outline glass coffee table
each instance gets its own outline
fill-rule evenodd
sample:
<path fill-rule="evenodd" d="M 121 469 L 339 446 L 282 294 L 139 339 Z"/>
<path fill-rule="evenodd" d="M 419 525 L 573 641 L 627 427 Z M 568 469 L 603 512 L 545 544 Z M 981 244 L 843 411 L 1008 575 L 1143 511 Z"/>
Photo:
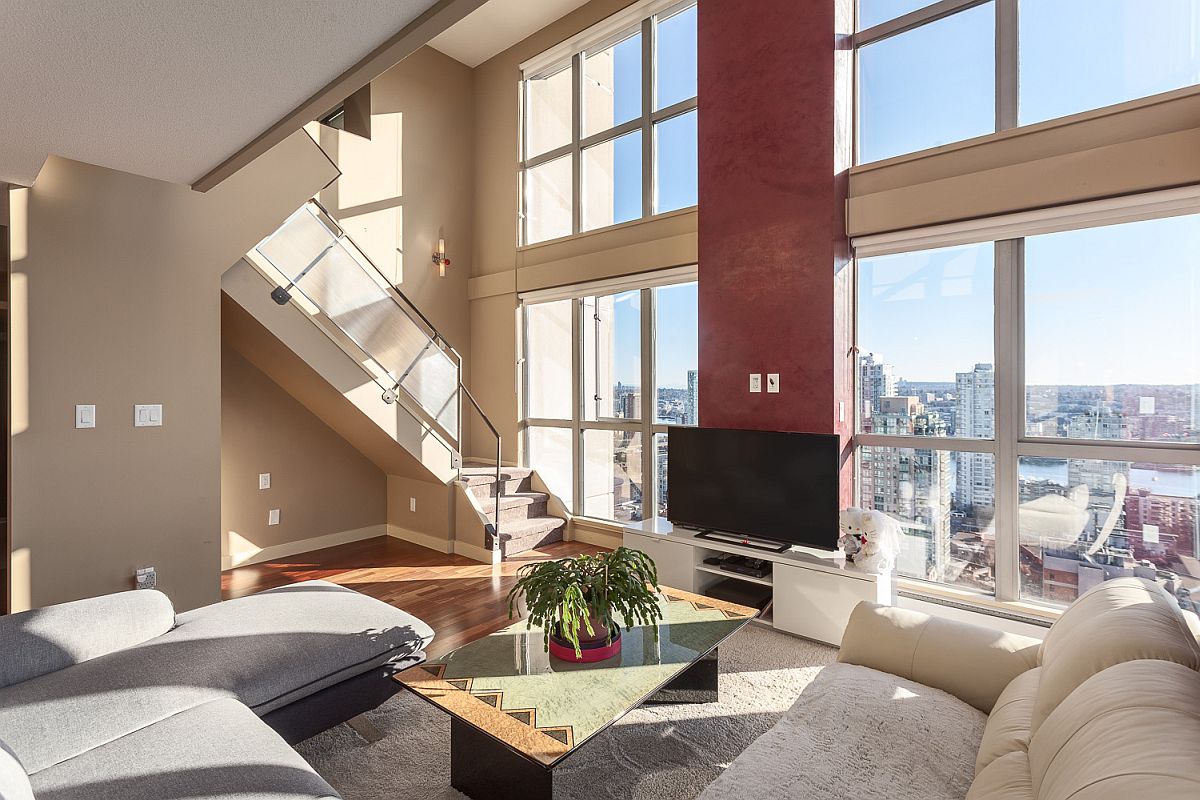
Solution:
<path fill-rule="evenodd" d="M 757 616 L 756 609 L 664 587 L 660 599 L 664 618 L 655 626 L 637 626 L 623 631 L 621 653 L 605 661 L 588 664 L 570 663 L 553 657 L 544 651 L 542 631 L 520 622 L 394 676 L 401 684 L 448 714 L 451 721 L 451 786 L 477 800 L 488 798 L 534 800 L 553 797 L 553 770 L 601 731 L 643 703 L 717 702 L 718 696 L 718 646 Z"/>

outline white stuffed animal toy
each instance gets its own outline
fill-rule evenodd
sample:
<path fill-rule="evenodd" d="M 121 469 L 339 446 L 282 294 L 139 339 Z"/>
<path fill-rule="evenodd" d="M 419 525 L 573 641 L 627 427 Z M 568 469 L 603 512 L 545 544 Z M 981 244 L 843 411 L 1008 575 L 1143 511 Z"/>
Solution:
<path fill-rule="evenodd" d="M 853 563 L 865 571 L 877 574 L 885 574 L 894 568 L 900 545 L 901 528 L 896 520 L 879 511 L 856 508 L 848 508 L 840 513 L 840 535 L 839 544 Z"/>

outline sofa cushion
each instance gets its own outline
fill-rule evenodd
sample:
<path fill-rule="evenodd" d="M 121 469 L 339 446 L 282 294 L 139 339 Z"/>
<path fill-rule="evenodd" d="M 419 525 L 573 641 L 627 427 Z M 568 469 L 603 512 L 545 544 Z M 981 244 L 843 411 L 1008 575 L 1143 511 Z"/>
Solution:
<path fill-rule="evenodd" d="M 743 800 L 747 798 L 803 798 L 807 800 L 921 800 L 962 799 L 972 781 L 975 758 L 986 719 L 983 713 L 946 692 L 865 667 L 840 663 L 825 667 L 780 721 L 739 756 L 701 795 L 702 800 Z"/>
<path fill-rule="evenodd" d="M 172 673 L 182 680 L 227 690 L 261 715 L 382 664 L 394 664 L 399 670 L 424 659 L 423 649 L 435 635 L 430 627 L 412 615 L 356 591 L 323 581 L 310 581 L 282 587 L 179 614 L 177 627 L 146 647 L 171 653 L 174 666 Z"/>
<path fill-rule="evenodd" d="M 976 761 L 976 775 L 980 774 L 991 762 L 1011 752 L 1026 752 L 1031 734 L 1031 721 L 1034 702 L 1040 680 L 1041 668 L 1037 667 L 1020 675 L 1004 689 L 989 716 Z"/>
<path fill-rule="evenodd" d="M 192 800 L 202 798 L 250 800 L 322 800 L 339 796 L 304 760 L 240 702 L 226 699 L 200 705 L 32 775 L 32 782 L 38 800 Z"/>
<path fill-rule="evenodd" d="M 33 800 L 32 790 L 28 776 L 19 760 L 3 741 L 0 741 L 0 800 Z"/>
<path fill-rule="evenodd" d="M 1200 645 L 1191 633 L 1176 600 L 1157 584 L 1138 578 L 1122 578 L 1099 584 L 1079 597 L 1051 627 L 1041 647 L 1040 656 L 1043 669 L 1031 720 L 1031 729 L 1034 734 L 1052 711 L 1072 692 L 1092 676 L 1116 664 L 1139 659 L 1157 659 L 1180 663 L 1192 669 L 1200 669 Z"/>
<path fill-rule="evenodd" d="M 0 687 L 8 686 L 147 641 L 170 630 L 175 618 L 173 606 L 165 594 L 153 590 L 125 592 L 59 604 L 0 617 Z"/>
<path fill-rule="evenodd" d="M 1126 800 L 1130 798 L 1200 798 L 1200 761 L 1196 756 L 1196 743 L 1200 741 L 1200 674 L 1180 664 L 1152 659 L 1123 662 L 1091 677 L 1055 708 L 1029 741 L 1029 763 L 1036 796 L 1041 800 Z"/>
<path fill-rule="evenodd" d="M 966 800 L 1033 800 L 1035 796 L 1033 789 L 1028 755 L 1024 750 L 1010 752 L 993 760 L 977 775 L 966 796 Z"/>

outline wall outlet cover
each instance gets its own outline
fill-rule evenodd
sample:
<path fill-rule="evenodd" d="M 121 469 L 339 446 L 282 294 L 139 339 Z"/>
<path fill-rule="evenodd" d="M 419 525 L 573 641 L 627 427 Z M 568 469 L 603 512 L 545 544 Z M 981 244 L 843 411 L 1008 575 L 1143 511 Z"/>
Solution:
<path fill-rule="evenodd" d="M 759 393 L 762 391 L 761 384 L 761 373 L 751 373 L 749 376 L 749 391 L 752 393 Z"/>
<path fill-rule="evenodd" d="M 280 522 L 280 509 L 270 509 L 268 517 L 268 525 L 278 525 Z"/>
<path fill-rule="evenodd" d="M 410 512 L 416 512 L 417 508 L 417 502 L 415 497 L 410 497 Z"/>
<path fill-rule="evenodd" d="M 259 490 L 271 489 L 271 473 L 259 473 Z"/>
<path fill-rule="evenodd" d="M 152 589 L 156 588 L 156 568 L 152 567 L 135 569 L 135 585 L 137 589 Z"/>
<path fill-rule="evenodd" d="M 780 389 L 780 381 L 778 373 L 771 373 L 767 375 L 767 393 L 778 393 Z"/>
<path fill-rule="evenodd" d="M 75 405 L 75 429 L 96 428 L 96 406 L 91 404 L 85 405 Z"/>

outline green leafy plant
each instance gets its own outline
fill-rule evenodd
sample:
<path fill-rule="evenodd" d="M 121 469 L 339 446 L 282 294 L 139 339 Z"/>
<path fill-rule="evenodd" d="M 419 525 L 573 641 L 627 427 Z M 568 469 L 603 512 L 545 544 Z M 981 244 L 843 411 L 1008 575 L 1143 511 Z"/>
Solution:
<path fill-rule="evenodd" d="M 607 629 L 607 640 L 610 645 L 615 627 L 614 616 L 619 614 L 626 624 L 652 625 L 663 617 L 658 598 L 657 572 L 653 560 L 641 550 L 620 547 L 613 551 L 590 556 L 586 555 L 525 565 L 518 570 L 518 579 L 508 595 L 509 617 L 514 617 L 518 600 L 523 596 L 529 615 L 526 627 L 539 626 L 545 631 L 544 646 L 548 649 L 551 633 L 574 646 L 576 657 L 581 657 L 580 630 L 586 630 L 589 636 L 596 636 L 591 620 L 593 616 Z"/>

